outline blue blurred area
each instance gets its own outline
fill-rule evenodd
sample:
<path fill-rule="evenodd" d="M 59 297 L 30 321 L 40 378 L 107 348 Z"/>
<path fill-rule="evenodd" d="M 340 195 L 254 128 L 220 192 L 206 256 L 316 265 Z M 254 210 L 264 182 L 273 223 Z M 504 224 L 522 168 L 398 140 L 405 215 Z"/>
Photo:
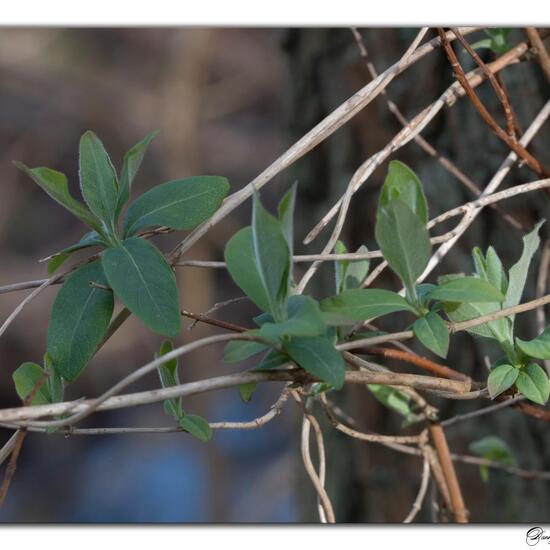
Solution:
<path fill-rule="evenodd" d="M 291 522 L 299 520 L 299 513 L 292 489 L 292 480 L 298 448 L 295 431 L 288 428 L 292 419 L 288 409 L 262 428 L 250 430 L 217 430 L 209 443 L 203 443 L 184 433 L 64 437 L 60 435 L 29 434 L 18 467 L 6 504 L 0 512 L 0 522 L 34 521 L 79 523 L 176 522 Z M 276 388 L 261 387 L 257 390 L 251 403 L 244 404 L 236 395 L 236 390 L 223 391 L 209 408 L 209 420 L 247 421 L 263 415 L 277 398 Z M 112 412 L 103 420 L 110 425 L 143 425 L 147 418 L 158 414 L 160 405 L 150 408 L 139 408 L 123 413 Z M 162 425 L 170 425 L 171 419 L 159 415 Z"/>
<path fill-rule="evenodd" d="M 191 522 L 204 521 L 207 516 L 207 500 L 204 488 L 208 483 L 208 474 L 200 455 L 191 445 L 183 446 L 173 442 L 167 445 L 159 441 L 149 446 L 133 445 L 121 438 L 117 443 L 99 442 L 95 449 L 82 463 L 79 468 L 81 481 L 76 502 L 61 512 L 70 522 Z"/>

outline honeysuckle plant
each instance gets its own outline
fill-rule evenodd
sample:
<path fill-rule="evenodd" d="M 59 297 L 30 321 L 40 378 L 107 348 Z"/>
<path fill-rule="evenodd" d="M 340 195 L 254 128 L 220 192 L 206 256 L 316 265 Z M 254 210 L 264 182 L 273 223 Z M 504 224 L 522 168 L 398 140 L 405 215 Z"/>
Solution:
<path fill-rule="evenodd" d="M 92 229 L 76 243 L 51 256 L 48 263 L 48 273 L 53 274 L 75 251 L 94 247 L 99 250 L 88 262 L 72 271 L 65 279 L 53 304 L 47 335 L 47 359 L 43 367 L 26 362 L 15 373 L 16 385 L 19 395 L 24 397 L 32 382 L 44 372 L 54 375 L 47 378 L 71 382 L 79 376 L 107 334 L 117 298 L 150 329 L 159 334 L 173 337 L 179 334 L 181 325 L 178 287 L 173 270 L 157 247 L 144 237 L 143 232 L 162 227 L 178 230 L 191 229 L 212 215 L 219 207 L 229 189 L 228 179 L 218 176 L 200 176 L 178 179 L 157 185 L 131 202 L 122 217 L 122 212 L 130 198 L 133 182 L 148 147 L 157 132 L 150 133 L 125 154 L 121 170 L 117 173 L 100 139 L 89 130 L 80 138 L 79 159 L 79 174 L 80 188 L 85 204 L 78 201 L 70 194 L 66 175 L 46 167 L 30 168 L 17 161 L 16 166 L 33 179 L 48 195 Z M 43 385 L 34 402 L 59 401 L 63 392 Z"/>
<path fill-rule="evenodd" d="M 254 319 L 259 328 L 248 332 L 264 342 L 236 341 L 227 344 L 224 355 L 225 362 L 236 362 L 263 353 L 256 370 L 277 369 L 292 362 L 335 389 L 340 389 L 344 382 L 345 364 L 335 346 L 339 338 L 354 337 L 350 327 L 391 313 L 406 312 L 416 317 L 411 327 L 416 338 L 433 353 L 443 358 L 447 357 L 450 341 L 449 322 L 467 321 L 520 303 L 530 262 L 540 242 L 538 234 L 542 221 L 524 239 L 524 251 L 517 263 L 506 273 L 494 248 L 489 247 L 485 255 L 476 247 L 473 252 L 475 271 L 472 275 L 452 274 L 440 277 L 437 284 L 416 284 L 431 258 L 432 248 L 427 228 L 428 206 L 421 182 L 412 170 L 399 161 L 392 161 L 380 195 L 375 228 L 376 239 L 385 260 L 404 285 L 404 295 L 389 290 L 361 288 L 369 272 L 369 260 L 335 261 L 336 294 L 319 301 L 310 296 L 296 294 L 292 273 L 293 228 L 292 217 L 295 200 L 295 186 L 286 194 L 279 205 L 277 217 L 266 211 L 257 194 L 253 201 L 252 225 L 241 230 L 230 239 L 224 252 L 227 268 L 234 281 L 263 313 Z M 473 327 L 469 331 L 472 335 L 494 339 L 506 355 L 506 359 L 496 362 L 488 380 L 488 388 L 492 399 L 513 386 L 531 401 L 542 404 L 548 400 L 550 387 L 547 375 L 534 360 L 550 358 L 550 328 L 529 343 L 513 337 L 514 317 L 510 316 Z M 398 410 L 407 399 L 399 390 L 381 392 L 373 385 L 377 397 L 389 405 L 390 397 Z M 346 252 L 345 244 L 338 242 L 335 248 L 336 253 Z M 363 245 L 357 252 L 365 253 L 368 249 Z M 408 410 L 403 415 L 411 415 L 414 411 Z"/>
<path fill-rule="evenodd" d="M 474 271 L 471 275 L 451 274 L 440 277 L 436 283 L 417 283 L 431 258 L 432 248 L 427 227 L 428 205 L 420 180 L 410 168 L 398 161 L 391 161 L 380 195 L 374 235 L 384 259 L 403 284 L 403 292 L 363 287 L 370 269 L 366 245 L 356 250 L 363 258 L 335 261 L 335 294 L 321 299 L 298 293 L 293 276 L 295 185 L 282 197 L 275 216 L 265 209 L 257 192 L 253 197 L 251 225 L 240 230 L 227 241 L 224 254 L 227 270 L 236 284 L 260 310 L 253 320 L 257 328 L 247 331 L 248 340 L 232 340 L 225 347 L 223 359 L 230 364 L 261 355 L 253 368 L 257 371 L 299 367 L 319 381 L 310 391 L 340 390 L 344 385 L 346 365 L 337 343 L 365 335 L 361 328 L 366 322 L 388 314 L 403 313 L 415 319 L 410 327 L 420 343 L 439 357 L 446 358 L 450 343 L 449 323 L 469 320 L 519 304 L 532 258 L 540 243 L 538 234 L 542 221 L 525 237 L 522 257 L 506 272 L 494 248 L 472 250 Z M 96 246 L 101 250 L 67 276 L 55 300 L 49 324 L 44 366 L 26 362 L 15 372 L 14 379 L 19 396 L 26 397 L 45 372 L 49 380 L 34 397 L 33 404 L 62 400 L 63 384 L 77 378 L 108 333 L 116 297 L 155 333 L 175 338 L 180 330 L 179 296 L 173 271 L 160 251 L 145 238 L 156 228 L 190 229 L 210 217 L 219 207 L 229 188 L 226 178 L 216 176 L 199 176 L 162 183 L 134 200 L 120 217 L 130 195 L 132 183 L 154 132 L 127 152 L 118 176 L 100 140 L 91 132 L 85 132 L 80 141 L 80 185 L 85 205 L 70 196 L 65 175 L 47 168 L 28 168 L 21 163 L 16 164 L 52 197 L 92 228 L 79 242 L 50 257 L 48 269 L 52 274 L 77 250 Z M 513 315 L 468 328 L 473 336 L 493 339 L 505 355 L 495 362 L 487 381 L 491 398 L 513 388 L 535 403 L 545 404 L 550 391 L 549 379 L 536 360 L 550 359 L 550 327 L 532 341 L 515 338 Z M 379 401 L 404 417 L 404 426 L 422 419 L 409 395 L 398 388 L 371 384 L 369 388 Z M 182 428 L 205 442 L 212 436 L 208 421 L 184 411 L 181 398 L 165 400 L 165 410 Z M 179 385 L 177 361 L 169 361 L 157 368 L 162 387 Z M 241 398 L 249 402 L 256 385 L 246 384 L 240 387 Z M 169 339 L 161 344 L 159 357 L 173 349 Z M 335 253 L 346 253 L 345 244 L 337 242 Z"/>

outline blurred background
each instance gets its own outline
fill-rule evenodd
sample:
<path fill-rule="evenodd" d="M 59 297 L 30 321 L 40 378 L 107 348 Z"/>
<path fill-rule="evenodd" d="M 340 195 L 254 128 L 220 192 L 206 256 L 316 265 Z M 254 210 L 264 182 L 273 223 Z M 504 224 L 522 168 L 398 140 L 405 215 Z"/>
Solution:
<path fill-rule="evenodd" d="M 0 28 L 0 285 L 46 277 L 46 266 L 38 260 L 77 241 L 87 229 L 17 170 L 10 161 L 20 160 L 31 166 L 46 166 L 66 172 L 73 195 L 78 196 L 78 139 L 90 128 L 100 136 L 118 168 L 124 152 L 154 128 L 159 130 L 133 187 L 136 194 L 164 181 L 199 174 L 227 175 L 234 192 L 249 182 L 287 148 L 370 79 L 350 29 L 157 28 L 153 29 L 32 29 Z M 25 441 L 11 489 L 0 515 L 1 522 L 296 522 L 317 520 L 315 497 L 300 460 L 300 411 L 290 401 L 279 418 L 259 430 L 217 432 L 207 445 L 184 434 L 74 436 L 30 434 Z M 298 181 L 297 253 L 317 253 L 328 236 L 328 230 L 307 248 L 300 241 L 341 194 L 357 166 L 389 141 L 401 128 L 380 96 L 343 128 L 263 189 L 262 198 L 271 209 L 293 181 Z M 328 456 L 328 487 L 339 522 L 400 522 L 406 516 L 419 488 L 421 461 L 382 447 L 351 440 L 325 424 Z M 472 520 L 484 522 L 550 522 L 549 482 L 523 480 L 492 471 L 489 483 L 482 483 L 476 466 L 456 465 Z M 508 152 L 492 134 L 466 99 L 441 113 L 422 135 L 481 187 L 485 186 Z M 541 192 L 508 201 L 501 206 L 521 222 L 523 229 L 513 228 L 490 208 L 481 215 L 435 273 L 472 271 L 471 247 L 494 245 L 507 267 L 521 254 L 521 235 L 549 213 L 549 197 Z M 487 435 L 497 435 L 510 445 L 521 467 L 550 470 L 549 426 L 510 409 L 447 429 L 452 452 L 467 453 L 470 442 Z M 84 374 L 67 389 L 67 399 L 95 396 L 152 358 L 162 341 L 132 316 L 91 362 Z M 50 310 L 57 288 L 48 289 L 28 305 L 0 340 L 0 408 L 19 405 L 10 375 L 24 361 L 42 362 Z M 436 50 L 392 82 L 387 92 L 408 118 L 416 115 L 452 83 L 452 74 L 444 54 Z M 412 142 L 392 156 L 409 164 L 422 178 L 433 215 L 474 198 L 473 194 Z M 251 404 L 243 404 L 236 389 L 185 399 L 183 408 L 213 421 L 251 419 L 266 412 L 281 388 L 275 385 L 258 389 Z M 241 293 L 223 270 L 178 268 L 182 308 L 200 313 Z M 546 101 L 550 90 L 535 60 L 510 66 L 502 75 L 523 130 L 527 127 Z M 379 189 L 388 165 L 383 164 L 354 198 L 343 236 L 348 248 L 374 247 L 374 218 Z M 402 418 L 382 407 L 363 387 L 345 388 L 336 401 L 364 427 L 382 433 L 398 433 Z M 397 60 L 409 45 L 418 29 L 361 29 L 371 59 L 380 72 Z M 222 260 L 224 244 L 239 228 L 250 223 L 249 201 L 217 225 L 188 252 L 185 259 Z M 254 362 L 229 366 L 220 361 L 222 347 L 211 347 L 185 357 L 179 364 L 182 383 L 254 367 Z M 160 404 L 92 415 L 82 426 L 168 426 L 172 423 Z M 487 376 L 482 357 L 499 358 L 489 344 L 458 334 L 448 359 L 450 365 L 478 379 Z M 217 310 L 213 315 L 250 327 L 255 309 L 244 301 Z M 333 293 L 332 266 L 325 264 L 307 289 L 318 298 Z M 549 124 L 544 126 L 529 148 L 540 161 L 550 165 Z M 444 418 L 482 406 L 479 402 L 434 401 Z M 176 344 L 219 332 L 211 327 L 187 322 Z M 0 318 L 5 319 L 23 297 L 27 291 L 0 295 Z M 529 339 L 537 334 L 534 313 L 518 318 L 518 335 Z M 502 187 L 539 179 L 526 168 L 514 168 Z M 500 115 L 499 103 L 486 83 L 477 92 L 497 119 Z M 180 233 L 156 238 L 160 248 L 168 252 L 184 235 Z M 138 391 L 159 386 L 153 374 L 127 391 Z M 534 298 L 538 253 L 524 299 Z M 397 280 L 389 272 L 379 281 L 382 287 L 397 288 Z M 385 331 L 398 328 L 391 316 L 379 324 Z M 511 43 L 526 39 L 519 28 L 510 34 Z M 419 516 L 420 521 L 431 521 L 428 504 Z M 456 47 L 466 68 L 474 67 L 468 57 Z M 11 432 L 0 428 L 0 446 Z M 479 32 L 467 38 L 472 42 L 484 36 Z M 487 62 L 491 58 L 485 49 L 479 52 Z"/>

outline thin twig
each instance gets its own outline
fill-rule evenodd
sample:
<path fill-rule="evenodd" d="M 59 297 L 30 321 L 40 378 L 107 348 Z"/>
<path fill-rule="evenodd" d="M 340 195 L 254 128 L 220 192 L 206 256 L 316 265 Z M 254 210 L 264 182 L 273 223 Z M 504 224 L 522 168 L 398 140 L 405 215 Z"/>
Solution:
<path fill-rule="evenodd" d="M 462 97 L 465 93 L 459 82 L 455 82 L 434 102 L 428 106 L 417 115 L 381 150 L 364 161 L 353 175 L 347 188 L 353 187 L 353 193 L 357 192 L 378 166 L 394 152 L 408 143 L 426 127 L 445 106 L 452 106 L 458 98 Z M 500 71 L 510 64 L 519 60 L 528 50 L 527 42 L 522 42 L 488 65 L 489 69 L 494 72 Z M 312 242 L 328 224 L 340 210 L 344 197 L 341 197 L 306 236 L 302 243 L 307 244 Z M 476 69 L 467 74 L 472 89 L 476 87 L 484 81 L 485 77 L 480 69 Z"/>
<path fill-rule="evenodd" d="M 468 189 L 476 194 L 480 194 L 481 190 L 478 185 L 465 174 L 453 163 L 434 148 L 420 133 L 413 137 L 414 142 L 418 144 L 423 151 L 436 160 L 450 173 Z M 369 61 L 367 50 L 361 35 L 356 28 L 352 28 L 351 30 L 361 55 L 372 78 L 376 78 L 378 75 L 373 63 Z M 384 97 L 389 111 L 394 115 L 401 125 L 405 127 L 410 124 L 393 101 L 389 99 L 386 89 L 380 94 Z M 523 230 L 523 224 L 510 214 L 504 211 L 496 204 L 489 205 L 501 215 L 504 220 L 516 229 Z M 498 73 L 494 73 L 494 77 L 498 79 Z"/>
<path fill-rule="evenodd" d="M 425 497 L 427 492 L 428 487 L 430 478 L 430 467 L 429 462 L 426 457 L 423 462 L 423 468 L 421 478 L 421 482 L 418 494 L 409 513 L 405 519 L 404 519 L 403 523 L 411 523 L 420 511 Z"/>
<path fill-rule="evenodd" d="M 490 406 L 474 411 L 468 413 L 460 414 L 446 420 L 440 422 L 442 427 L 446 427 L 474 418 L 488 414 L 491 414 L 504 408 L 508 407 L 524 400 L 524 396 L 520 395 L 512 398 L 506 398 L 505 400 Z"/>
<path fill-rule="evenodd" d="M 460 43 L 471 56 L 487 77 L 496 94 L 502 105 L 504 112 L 507 125 L 507 129 L 509 137 L 514 140 L 518 140 L 515 133 L 515 126 L 513 112 L 509 99 L 507 95 L 498 81 L 496 75 L 489 70 L 487 66 L 476 52 L 456 28 L 451 28 Z"/>
<path fill-rule="evenodd" d="M 424 357 L 404 351 L 394 349 L 369 347 L 369 348 L 364 350 L 365 353 L 371 355 L 378 355 L 386 358 L 390 358 L 409 363 L 428 371 L 441 377 L 456 380 L 471 380 L 468 376 L 447 366 L 436 363 Z"/>
<path fill-rule="evenodd" d="M 547 51 L 545 46 L 536 28 L 532 27 L 527 27 L 526 32 L 535 54 L 540 65 L 549 83 L 550 83 L 550 56 Z"/>
<path fill-rule="evenodd" d="M 446 37 L 445 32 L 441 29 L 437 29 L 442 41 L 444 50 L 448 58 L 456 78 L 463 88 L 481 117 L 494 133 L 499 138 L 526 163 L 526 165 L 538 174 L 544 175 L 548 175 L 547 171 L 523 146 L 513 139 L 499 126 L 483 104 L 481 102 L 468 80 L 452 46 Z"/>
<path fill-rule="evenodd" d="M 215 319 L 206 315 L 194 313 L 186 310 L 182 309 L 181 314 L 186 317 L 214 326 L 228 330 L 234 332 L 238 332 L 243 333 L 251 329 L 244 327 L 228 322 L 221 320 Z"/>

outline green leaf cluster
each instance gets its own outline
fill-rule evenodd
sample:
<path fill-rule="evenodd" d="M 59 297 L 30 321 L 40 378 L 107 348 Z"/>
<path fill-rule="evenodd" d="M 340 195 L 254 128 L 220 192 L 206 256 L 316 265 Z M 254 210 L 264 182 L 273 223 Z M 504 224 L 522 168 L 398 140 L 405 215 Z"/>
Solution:
<path fill-rule="evenodd" d="M 234 281 L 243 291 L 264 313 L 255 319 L 259 328 L 247 332 L 259 341 L 233 341 L 226 345 L 223 359 L 228 362 L 242 361 L 259 353 L 268 350 L 257 368 L 264 370 L 278 368 L 291 361 L 314 376 L 336 388 L 341 388 L 344 382 L 345 365 L 341 354 L 335 349 L 333 332 L 328 328 L 317 301 L 308 296 L 293 294 L 294 286 L 292 275 L 293 227 L 293 214 L 297 186 L 293 186 L 285 195 L 279 204 L 277 218 L 269 213 L 263 206 L 258 195 L 253 198 L 252 225 L 241 230 L 230 239 L 225 248 L 225 259 L 228 270 Z"/>
<path fill-rule="evenodd" d="M 67 247 L 49 258 L 48 271 L 51 275 L 76 251 L 92 247 L 102 248 L 99 258 L 77 268 L 66 278 L 54 302 L 48 328 L 47 350 L 56 374 L 68 381 L 74 380 L 82 371 L 108 333 L 116 297 L 150 329 L 162 335 L 176 336 L 180 330 L 179 296 L 174 273 L 159 250 L 139 233 L 161 227 L 179 230 L 193 228 L 211 216 L 220 206 L 229 189 L 227 178 L 215 176 L 197 176 L 163 183 L 144 193 L 130 204 L 122 218 L 122 211 L 129 201 L 133 182 L 149 145 L 158 132 L 152 132 L 128 151 L 124 157 L 121 172 L 117 173 L 101 140 L 90 130 L 81 136 L 79 152 L 79 182 L 84 204 L 71 195 L 65 174 L 44 167 L 30 168 L 19 162 L 15 165 L 28 175 L 50 196 L 91 228 L 77 243 Z"/>

